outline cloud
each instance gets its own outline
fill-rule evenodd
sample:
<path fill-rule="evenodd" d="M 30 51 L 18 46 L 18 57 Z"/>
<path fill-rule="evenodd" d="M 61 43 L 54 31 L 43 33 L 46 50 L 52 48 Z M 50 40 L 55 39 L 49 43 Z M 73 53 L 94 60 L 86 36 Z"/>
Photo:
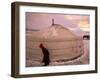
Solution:
<path fill-rule="evenodd" d="M 84 21 L 88 21 L 89 20 L 89 16 L 87 15 L 65 15 L 66 19 L 71 20 Z"/>

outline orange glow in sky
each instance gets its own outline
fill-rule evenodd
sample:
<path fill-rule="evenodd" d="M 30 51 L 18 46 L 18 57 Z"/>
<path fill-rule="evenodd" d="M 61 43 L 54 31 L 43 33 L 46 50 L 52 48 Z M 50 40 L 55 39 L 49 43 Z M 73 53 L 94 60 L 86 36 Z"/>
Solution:
<path fill-rule="evenodd" d="M 78 27 L 79 27 L 84 31 L 89 31 L 89 25 L 88 21 L 80 21 L 78 25 Z"/>
<path fill-rule="evenodd" d="M 77 15 L 66 15 L 65 17 L 66 19 L 71 21 L 75 23 L 77 26 L 78 27 L 82 30 L 85 31 L 89 31 L 89 16 L 85 16 Z"/>

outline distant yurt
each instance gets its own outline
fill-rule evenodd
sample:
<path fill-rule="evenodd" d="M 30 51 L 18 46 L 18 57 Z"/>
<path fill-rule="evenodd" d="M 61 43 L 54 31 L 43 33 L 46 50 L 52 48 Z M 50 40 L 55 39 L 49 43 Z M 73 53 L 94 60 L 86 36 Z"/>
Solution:
<path fill-rule="evenodd" d="M 77 36 L 68 29 L 59 24 L 55 24 L 53 19 L 52 24 L 52 25 L 46 29 L 45 30 L 35 31 L 27 32 L 26 35 L 26 59 L 32 61 L 36 61 L 41 62 L 43 58 L 43 55 L 41 49 L 39 47 L 40 44 L 42 43 L 48 50 L 50 54 L 50 60 L 51 62 L 60 61 L 66 61 L 73 60 L 81 56 L 84 52 L 84 48 L 83 41 L 82 37 Z"/>

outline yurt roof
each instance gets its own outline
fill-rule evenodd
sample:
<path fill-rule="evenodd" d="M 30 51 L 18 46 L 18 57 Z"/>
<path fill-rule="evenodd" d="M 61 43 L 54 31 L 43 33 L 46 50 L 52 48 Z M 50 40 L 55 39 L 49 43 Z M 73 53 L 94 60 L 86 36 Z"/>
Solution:
<path fill-rule="evenodd" d="M 53 24 L 55 25 L 52 25 L 47 29 L 48 30 L 44 32 L 43 35 L 44 38 L 48 38 L 59 39 L 63 39 L 76 38 L 78 36 L 75 35 L 68 29 L 59 24 Z"/>
<path fill-rule="evenodd" d="M 59 41 L 63 40 L 61 41 L 66 40 L 74 40 L 81 39 L 81 38 L 77 36 L 68 29 L 59 24 L 52 24 L 52 25 L 47 28 L 47 29 L 33 32 L 27 36 L 31 36 L 32 39 L 38 41 L 52 41 L 57 40 L 55 41 Z"/>

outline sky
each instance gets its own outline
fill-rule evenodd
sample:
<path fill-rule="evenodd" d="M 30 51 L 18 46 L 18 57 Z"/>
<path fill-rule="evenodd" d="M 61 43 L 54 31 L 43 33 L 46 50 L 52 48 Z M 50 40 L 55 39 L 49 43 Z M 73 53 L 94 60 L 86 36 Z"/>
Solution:
<path fill-rule="evenodd" d="M 89 33 L 89 15 L 85 15 L 79 14 L 81 15 L 73 14 L 58 14 L 44 13 L 38 13 L 30 12 L 26 12 L 26 28 L 29 29 L 36 29 L 40 30 L 48 27 L 52 25 L 52 19 L 54 19 L 54 23 L 57 24 L 59 24 L 65 27 L 70 29 L 70 30 L 78 32 L 76 31 L 88 31 Z"/>

